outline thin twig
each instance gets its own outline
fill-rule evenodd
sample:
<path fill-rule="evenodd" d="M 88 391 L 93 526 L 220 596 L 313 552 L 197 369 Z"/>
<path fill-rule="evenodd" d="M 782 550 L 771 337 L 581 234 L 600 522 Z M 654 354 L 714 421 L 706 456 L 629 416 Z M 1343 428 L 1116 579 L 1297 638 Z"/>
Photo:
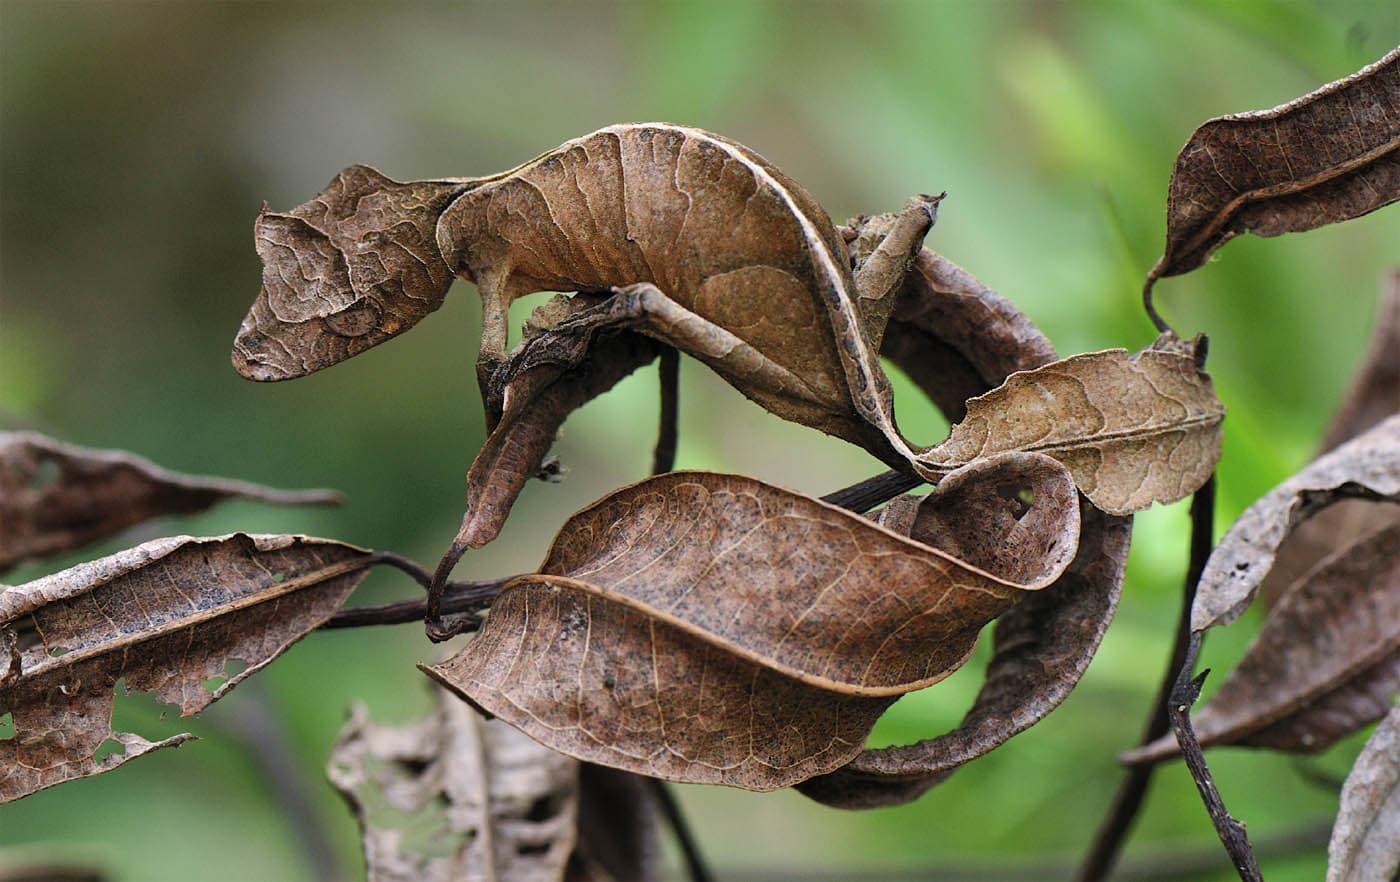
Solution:
<path fill-rule="evenodd" d="M 653 462 L 652 476 L 663 474 L 673 469 L 677 445 L 678 409 L 678 351 L 668 346 L 662 351 L 659 364 L 661 395 L 660 427 Z M 699 848 L 698 842 L 679 808 L 679 803 L 667 782 L 646 776 L 638 776 L 652 794 L 673 831 L 683 855 L 691 882 L 712 882 L 713 878 L 708 869 Z"/>
<path fill-rule="evenodd" d="M 422 622 L 427 611 L 428 600 L 422 599 L 395 602 L 381 605 L 342 609 L 319 627 L 322 629 L 348 628 Z M 445 614 L 478 612 L 490 606 L 502 586 L 514 576 L 493 580 L 451 582 L 446 584 L 440 611 Z"/>
<path fill-rule="evenodd" d="M 1143 305 L 1147 314 L 1159 333 L 1171 331 L 1174 335 L 1174 330 L 1159 313 L 1155 307 L 1152 295 L 1154 285 L 1158 277 L 1150 273 L 1143 287 L 1142 296 Z"/>
<path fill-rule="evenodd" d="M 1172 694 L 1169 709 L 1169 718 L 1183 757 L 1224 847 L 1243 882 L 1262 882 L 1262 876 L 1243 824 L 1231 816 L 1225 806 L 1211 775 L 1190 720 L 1189 711 L 1199 695 L 1209 668 L 1193 679 L 1190 674 L 1199 651 L 1201 634 L 1193 633 L 1188 649 L 1187 658 Z"/>
<path fill-rule="evenodd" d="M 1157 694 L 1154 700 L 1139 743 L 1145 746 L 1169 732 L 1168 704 L 1179 673 L 1185 661 L 1191 633 L 1190 615 L 1200 577 L 1213 547 L 1215 480 L 1213 474 L 1194 495 L 1190 509 L 1191 523 L 1190 551 L 1173 649 Z M 1155 764 L 1141 764 L 1130 768 L 1123 778 L 1086 858 L 1075 878 L 1077 882 L 1100 882 L 1111 872 L 1146 796 Z"/>
<path fill-rule="evenodd" d="M 239 713 L 217 716 L 217 724 L 243 744 L 243 753 L 259 771 L 274 795 L 280 810 L 290 825 L 296 841 L 300 843 L 310 866 L 312 877 L 320 882 L 334 882 L 345 877 L 345 868 L 341 866 L 337 851 L 325 826 L 317 812 L 302 760 L 292 746 L 281 715 L 273 712 L 271 696 L 262 681 L 256 680 L 244 687 L 245 699 L 239 706 Z"/>
<path fill-rule="evenodd" d="M 411 559 L 395 553 L 386 551 L 375 551 L 370 561 L 371 565 L 382 563 L 398 569 L 411 577 L 426 590 L 431 586 L 432 576 L 424 567 Z"/>
<path fill-rule="evenodd" d="M 820 497 L 822 501 L 858 513 L 863 513 L 895 497 L 924 483 L 923 479 L 910 472 L 891 470 Z"/>
<path fill-rule="evenodd" d="M 653 778 L 644 778 L 646 782 L 677 839 L 691 882 L 712 882 L 715 878 L 709 870 L 692 835 L 673 793 L 664 781 Z"/>
<path fill-rule="evenodd" d="M 652 474 L 657 475 L 671 471 L 674 467 L 678 438 L 678 385 L 679 353 L 674 347 L 667 347 L 662 350 L 659 360 L 660 401 L 659 430 L 654 452 Z"/>

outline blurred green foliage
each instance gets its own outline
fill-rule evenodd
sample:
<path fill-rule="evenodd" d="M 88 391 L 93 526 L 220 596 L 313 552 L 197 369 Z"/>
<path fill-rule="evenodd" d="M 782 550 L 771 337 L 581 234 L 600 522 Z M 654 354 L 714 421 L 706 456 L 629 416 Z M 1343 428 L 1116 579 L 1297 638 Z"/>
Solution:
<path fill-rule="evenodd" d="M 610 122 L 662 119 L 713 129 L 755 148 L 805 185 L 835 217 L 897 209 L 910 192 L 950 191 L 929 243 L 1020 304 L 1065 353 L 1147 343 L 1153 334 L 1137 303 L 1142 276 L 1161 249 L 1166 184 L 1176 151 L 1197 124 L 1217 114 L 1274 106 L 1376 59 L 1398 40 L 1400 7 L 1383 2 L 1022 2 L 467 4 L 4 2 L 0 43 L 0 426 L 35 428 L 76 443 L 134 450 L 169 467 L 291 486 L 337 486 L 351 499 L 341 511 L 287 510 L 240 504 L 150 528 L 47 566 L 51 569 L 159 534 L 285 530 L 330 536 L 434 561 L 457 527 L 466 467 L 483 433 L 472 369 L 479 306 L 465 282 L 413 333 L 327 372 L 280 386 L 245 383 L 227 365 L 229 342 L 259 283 L 250 225 L 262 201 L 287 209 L 316 193 L 342 165 L 367 162 L 398 178 L 490 174 Z M 120 700 L 116 722 L 155 738 L 188 726 L 204 740 L 0 809 L 0 843 L 94 856 L 122 880 L 308 879 L 307 852 L 235 724 L 254 702 L 280 719 L 347 879 L 361 872 L 354 823 L 320 773 L 350 701 L 365 700 L 377 719 L 409 721 L 428 707 L 427 684 L 412 664 L 442 654 L 411 626 L 313 635 L 198 721 L 165 720 L 154 703 Z M 1185 506 L 1140 514 L 1125 599 L 1101 652 L 1078 691 L 1049 719 L 906 808 L 853 814 L 822 808 L 794 794 L 682 789 L 701 840 L 720 871 L 759 866 L 844 872 L 885 867 L 1072 863 L 1088 843 L 1119 777 L 1113 755 L 1134 741 L 1166 656 L 1185 553 Z M 1161 309 L 1185 332 L 1211 333 L 1211 367 L 1230 411 L 1220 475 L 1220 525 L 1307 460 L 1363 349 L 1380 272 L 1399 257 L 1400 212 L 1392 209 L 1340 227 L 1275 240 L 1237 239 L 1197 273 L 1158 286 Z M 644 473 L 655 428 L 656 379 L 647 370 L 572 418 L 558 451 L 571 472 L 563 485 L 529 487 L 501 539 L 458 568 L 462 578 L 531 570 L 567 513 Z M 880 470 L 858 450 L 768 417 L 704 370 L 684 368 L 679 466 L 745 472 L 804 491 L 823 493 Z M 1330 817 L 1336 798 L 1301 781 L 1282 757 L 1228 749 L 1212 756 L 1227 802 L 1258 840 Z M 1211 849 L 1216 838 L 1182 767 L 1161 772 L 1129 852 L 1140 854 Z M 978 686 L 976 663 L 947 682 L 901 701 L 876 730 L 877 743 L 907 742 L 954 726 Z M 916 441 L 937 441 L 945 425 L 905 384 L 898 387 L 901 424 Z M 1226 669 L 1257 622 L 1249 618 L 1209 644 L 1204 663 Z M 1322 856 L 1265 860 L 1270 880 L 1320 878 Z M 357 603 L 411 596 L 417 589 L 398 576 L 372 575 Z M 1359 743 L 1354 739 L 1319 762 L 1341 774 Z M 47 570 L 33 565 L 10 575 L 20 582 Z"/>

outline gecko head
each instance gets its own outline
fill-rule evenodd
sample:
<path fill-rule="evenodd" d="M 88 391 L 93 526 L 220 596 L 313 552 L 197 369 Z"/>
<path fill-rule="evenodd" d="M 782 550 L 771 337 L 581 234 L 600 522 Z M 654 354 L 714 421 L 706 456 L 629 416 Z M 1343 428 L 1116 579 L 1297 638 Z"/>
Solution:
<path fill-rule="evenodd" d="M 233 344 L 232 363 L 241 376 L 261 382 L 300 377 L 342 361 L 405 331 L 440 306 L 454 277 L 437 249 L 434 231 L 439 215 L 467 186 L 458 180 L 399 183 L 366 166 L 352 166 L 340 172 L 318 196 L 287 213 L 271 212 L 264 206 L 255 223 L 255 247 L 263 263 L 262 289 L 243 321 Z"/>

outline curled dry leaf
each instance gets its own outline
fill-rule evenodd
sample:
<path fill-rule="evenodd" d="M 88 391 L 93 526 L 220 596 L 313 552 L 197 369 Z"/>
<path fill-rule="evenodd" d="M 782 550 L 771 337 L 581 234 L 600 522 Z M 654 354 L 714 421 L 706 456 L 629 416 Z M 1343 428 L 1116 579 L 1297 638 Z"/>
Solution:
<path fill-rule="evenodd" d="M 31 432 L 0 432 L 0 571 L 24 560 L 77 548 L 106 537 L 139 522 L 162 515 L 195 513 L 228 498 L 246 498 L 278 504 L 324 504 L 340 502 L 339 494 L 329 490 L 285 491 L 246 482 L 178 474 L 161 468 L 144 459 L 125 452 L 77 447 Z"/>
<path fill-rule="evenodd" d="M 1049 714 L 1075 688 L 1103 637 L 1120 596 L 1131 531 L 1132 519 L 1108 516 L 1087 504 L 1081 504 L 1081 535 L 1077 558 L 1054 585 L 1035 593 L 998 620 L 993 631 L 994 653 L 977 699 L 958 730 L 908 746 L 865 750 L 843 768 L 800 784 L 797 790 L 819 801 L 844 808 L 872 808 L 908 803 L 949 776 L 957 767 L 991 751 Z M 1001 383 L 1007 373 L 1041 367 L 1057 358 L 1048 340 L 1018 309 L 959 268 L 925 249 L 908 279 L 884 339 L 884 354 L 897 361 L 954 422 L 964 415 L 964 400 Z M 902 496 L 880 513 L 880 524 L 906 536 L 912 529 L 919 499 Z M 921 352 L 950 370 L 921 372 Z"/>
<path fill-rule="evenodd" d="M 965 417 L 967 400 L 1001 384 L 1011 373 L 1037 368 L 1057 359 L 1051 343 L 1019 309 L 950 260 L 926 248 L 921 251 L 905 281 L 883 337 L 880 353 L 904 371 L 953 423 Z M 857 236 L 858 218 L 850 235 Z"/>
<path fill-rule="evenodd" d="M 1327 882 L 1391 882 L 1400 872 L 1400 708 L 1392 707 L 1365 745 L 1343 787 L 1339 812 L 1328 848 L 1329 861 Z"/>
<path fill-rule="evenodd" d="M 1030 596 L 998 620 L 993 631 L 993 655 L 977 699 L 957 730 L 910 745 L 864 750 L 845 766 L 797 785 L 798 790 L 814 800 L 840 808 L 861 809 L 885 807 L 909 803 L 951 775 L 958 767 L 988 753 L 1044 718 L 1068 696 L 1086 670 L 1107 629 L 1120 597 L 1132 526 L 1131 519 L 1109 516 L 1084 503 L 1079 551 L 1073 563 L 1055 584 Z"/>
<path fill-rule="evenodd" d="M 1174 502 L 1192 493 L 1210 476 L 1219 458 L 1224 411 L 1208 375 L 1198 368 L 1194 357 L 1179 351 L 1183 344 L 1166 333 L 1152 347 L 1134 355 L 1120 349 L 1079 355 L 1010 376 L 1000 387 L 967 402 L 967 416 L 953 428 L 947 440 L 922 454 L 917 465 L 928 471 L 956 468 L 1002 451 L 1021 450 L 1046 454 L 1062 462 L 1071 472 L 1081 492 L 1107 514 L 1126 515 L 1157 502 Z"/>
<path fill-rule="evenodd" d="M 1254 643 L 1193 719 L 1193 726 L 1203 748 L 1228 743 L 1296 751 L 1318 751 L 1385 714 L 1400 683 L 1400 553 L 1400 525 L 1377 530 L 1349 547 L 1343 547 L 1292 586 L 1269 613 Z M 1126 762 L 1157 761 L 1178 754 L 1176 739 L 1168 736 L 1124 756 Z"/>
<path fill-rule="evenodd" d="M 124 678 L 127 691 L 151 691 L 186 716 L 199 712 L 331 616 L 363 577 L 371 555 L 362 549 L 320 538 L 237 534 L 213 538 L 178 537 L 158 540 L 0 592 L 0 644 L 13 648 L 0 683 L 0 715 L 12 714 L 14 734 L 0 742 L 0 804 L 64 781 L 99 774 L 157 748 L 179 744 L 192 736 L 179 735 L 154 743 L 134 734 L 110 731 L 115 685 Z M 98 758 L 99 750 L 110 739 L 124 749 Z M 230 661 L 247 665 L 239 673 L 225 669 Z"/>
<path fill-rule="evenodd" d="M 1169 187 L 1166 250 L 1149 275 L 1148 282 L 1196 269 L 1222 244 L 1244 231 L 1266 236 L 1311 229 L 1363 215 L 1400 199 L 1400 48 L 1363 70 L 1274 109 L 1219 117 L 1200 125 L 1179 153 Z"/>
<path fill-rule="evenodd" d="M 504 723 L 486 720 L 454 696 L 439 690 L 435 714 L 408 727 L 372 724 L 364 707 L 356 705 L 331 754 L 326 774 L 350 803 L 359 820 L 369 882 L 458 882 L 463 879 L 496 882 L 540 882 L 561 879 L 575 846 L 578 827 L 579 763 L 542 746 Z"/>
<path fill-rule="evenodd" d="M 467 181 L 396 182 L 367 166 L 344 168 L 317 197 L 285 214 L 263 209 L 255 224 L 255 244 L 263 265 L 262 289 L 238 331 L 232 353 L 233 366 L 244 377 L 262 382 L 301 377 L 349 358 L 408 329 L 440 306 L 453 277 L 438 251 L 434 232 L 440 213 L 472 183 Z"/>
<path fill-rule="evenodd" d="M 929 496 L 931 531 L 960 549 L 965 559 L 890 532 L 844 510 L 740 476 L 674 472 L 625 488 L 573 517 L 562 529 L 539 574 L 514 580 L 503 589 L 481 633 L 455 658 L 424 670 L 481 707 L 561 752 L 589 761 L 672 780 L 771 790 L 832 770 L 857 754 L 876 719 L 897 696 L 940 680 L 965 661 L 983 624 L 1056 579 L 1074 557 L 1080 527 L 1073 485 L 1063 468 L 1045 456 L 1013 453 L 951 475 Z M 1008 515 L 988 516 L 1007 529 L 1004 535 L 986 533 L 986 525 L 944 520 L 939 500 L 951 508 L 974 498 Z M 1029 507 L 1016 494 L 1031 489 Z"/>
<path fill-rule="evenodd" d="M 535 312 L 541 323 L 527 326 L 525 336 L 508 361 L 493 374 L 490 399 L 501 402 L 501 413 L 492 422 L 489 436 L 472 463 L 467 480 L 467 506 L 454 546 L 460 549 L 482 547 L 497 536 L 525 483 L 538 473 L 562 423 L 573 410 L 606 391 L 632 371 L 656 358 L 660 345 L 649 338 L 629 332 L 600 332 L 590 318 L 590 308 L 598 300 L 582 293 L 573 298 L 557 298 Z M 549 306 L 566 317 L 556 321 L 553 315 L 539 316 Z"/>
<path fill-rule="evenodd" d="M 1231 622 L 1245 610 L 1270 569 L 1279 546 L 1296 525 L 1336 501 L 1349 498 L 1400 502 L 1400 414 L 1395 415 L 1318 459 L 1262 497 L 1241 515 L 1217 544 L 1203 572 L 1192 611 L 1191 627 L 1196 632 Z"/>

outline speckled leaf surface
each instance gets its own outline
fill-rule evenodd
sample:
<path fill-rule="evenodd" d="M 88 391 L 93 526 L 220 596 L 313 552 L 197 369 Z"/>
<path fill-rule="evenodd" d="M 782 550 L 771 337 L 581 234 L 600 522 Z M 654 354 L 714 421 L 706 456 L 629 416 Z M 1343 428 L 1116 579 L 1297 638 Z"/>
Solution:
<path fill-rule="evenodd" d="M 983 624 L 1056 579 L 1075 556 L 1080 521 L 1073 486 L 1064 470 L 1046 457 L 1016 453 L 950 476 L 929 498 L 948 500 L 995 496 L 1016 527 L 1003 541 L 969 524 L 930 530 L 962 553 L 963 558 L 887 531 L 841 509 L 743 477 L 680 472 L 640 482 L 584 510 L 563 527 L 540 573 L 507 584 L 478 638 L 449 662 L 424 669 L 442 682 L 551 747 L 582 759 L 665 778 L 770 790 L 831 770 L 858 754 L 875 719 L 900 694 L 932 684 L 964 662 Z M 1026 506 L 1008 488 L 1031 487 L 1034 501 Z"/>

